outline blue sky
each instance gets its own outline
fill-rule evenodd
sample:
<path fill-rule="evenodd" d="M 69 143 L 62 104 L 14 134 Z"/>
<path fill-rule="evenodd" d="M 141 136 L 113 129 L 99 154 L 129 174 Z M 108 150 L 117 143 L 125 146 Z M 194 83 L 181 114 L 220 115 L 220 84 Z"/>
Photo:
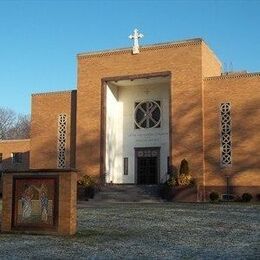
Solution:
<path fill-rule="evenodd" d="M 0 0 L 0 106 L 10 108 L 19 113 L 30 113 L 31 93 L 76 89 L 76 54 L 81 52 L 115 48 L 128 47 L 132 44 L 127 36 L 137 27 L 145 35 L 140 44 L 147 44 L 201 37 L 205 39 L 223 63 L 233 64 L 233 70 L 247 70 L 251 72 L 260 71 L 260 0 L 234 1 L 195 1 L 151 1 L 134 1 L 63 1 L 59 0 L 53 1 L 8 1 Z"/>

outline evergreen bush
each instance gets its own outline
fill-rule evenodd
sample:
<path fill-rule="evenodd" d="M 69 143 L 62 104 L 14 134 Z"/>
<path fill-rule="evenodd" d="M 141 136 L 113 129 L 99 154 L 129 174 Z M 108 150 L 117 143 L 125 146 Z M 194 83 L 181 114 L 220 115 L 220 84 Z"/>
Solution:
<path fill-rule="evenodd" d="M 96 185 L 95 181 L 89 176 L 88 175 L 84 175 L 79 181 L 78 179 L 78 184 L 83 186 L 84 188 L 85 197 L 88 198 L 94 198 L 95 192 L 96 188 L 95 190 Z"/>
<path fill-rule="evenodd" d="M 189 169 L 188 161 L 185 159 L 184 159 L 181 161 L 179 173 L 181 175 L 189 175 L 190 172 Z"/>
<path fill-rule="evenodd" d="M 189 173 L 188 175 L 184 174 L 180 174 L 178 178 L 178 184 L 181 186 L 190 185 L 192 181 L 192 177 Z"/>
<path fill-rule="evenodd" d="M 190 173 L 189 167 L 188 163 L 186 159 L 183 159 L 181 162 L 180 167 L 178 172 L 177 168 L 174 172 L 172 170 L 169 174 L 169 179 L 161 186 L 160 191 L 161 196 L 163 199 L 172 200 L 174 195 L 174 190 L 176 190 L 178 186 L 179 187 L 183 186 L 185 189 L 185 186 L 193 186 L 195 185 L 195 181 L 192 177 Z"/>
<path fill-rule="evenodd" d="M 249 193 L 244 193 L 241 198 L 242 198 L 242 202 L 250 202 L 252 200 L 253 196 Z"/>
<path fill-rule="evenodd" d="M 209 197 L 211 202 L 218 202 L 220 198 L 220 196 L 218 192 L 213 191 L 213 192 L 210 193 Z"/>
<path fill-rule="evenodd" d="M 193 178 L 192 177 L 190 173 L 188 162 L 186 159 L 183 159 L 181 162 L 179 172 L 179 176 L 178 174 L 176 182 L 181 186 L 187 186 L 193 184 L 194 184 Z"/>

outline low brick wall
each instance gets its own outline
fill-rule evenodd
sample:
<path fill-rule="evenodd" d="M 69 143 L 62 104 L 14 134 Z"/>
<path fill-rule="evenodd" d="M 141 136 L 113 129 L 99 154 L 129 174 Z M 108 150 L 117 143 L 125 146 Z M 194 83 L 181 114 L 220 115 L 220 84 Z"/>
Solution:
<path fill-rule="evenodd" d="M 4 173 L 3 178 L 3 198 L 2 219 L 1 232 L 15 232 L 47 234 L 72 235 L 76 233 L 77 224 L 77 210 L 76 206 L 77 200 L 77 175 L 76 171 L 70 170 L 33 170 L 29 171 Z"/>
<path fill-rule="evenodd" d="M 199 197 L 197 187 L 193 187 L 177 186 L 178 187 L 174 187 L 171 192 L 172 201 L 177 202 L 196 202 L 201 201 Z"/>
<path fill-rule="evenodd" d="M 258 186 L 232 186 L 232 185 L 228 187 L 228 192 L 227 190 L 227 186 L 207 186 L 205 187 L 206 195 L 206 199 L 209 200 L 209 196 L 212 191 L 219 193 L 220 195 L 229 193 L 231 195 L 235 197 L 240 197 L 244 194 L 242 193 L 249 193 L 253 196 L 252 201 L 259 201 L 260 197 L 260 187 Z"/>

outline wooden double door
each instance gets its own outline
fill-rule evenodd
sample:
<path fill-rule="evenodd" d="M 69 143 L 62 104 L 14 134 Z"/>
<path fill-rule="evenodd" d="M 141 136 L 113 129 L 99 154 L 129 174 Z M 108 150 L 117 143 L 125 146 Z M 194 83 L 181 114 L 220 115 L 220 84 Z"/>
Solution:
<path fill-rule="evenodd" d="M 149 148 L 151 147 L 147 148 L 135 148 L 136 176 L 136 183 L 142 185 L 157 184 L 159 183 L 159 179 L 160 159 L 160 149 L 159 147 L 155 147 Z"/>

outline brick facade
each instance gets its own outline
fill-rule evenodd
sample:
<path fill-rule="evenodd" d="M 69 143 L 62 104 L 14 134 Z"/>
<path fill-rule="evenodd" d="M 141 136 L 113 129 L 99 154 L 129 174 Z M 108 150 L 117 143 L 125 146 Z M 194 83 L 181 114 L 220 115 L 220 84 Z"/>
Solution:
<path fill-rule="evenodd" d="M 200 192 L 209 192 L 215 188 L 224 193 L 226 186 L 226 175 L 231 176 L 231 185 L 242 191 L 252 190 L 255 194 L 259 193 L 260 179 L 258 160 L 260 151 L 257 145 L 260 141 L 257 132 L 259 128 L 260 80 L 260 74 L 236 74 L 222 75 L 221 63 L 213 52 L 201 38 L 183 41 L 141 47 L 139 55 L 133 55 L 130 48 L 92 53 L 83 53 L 78 55 L 77 91 L 70 91 L 32 95 L 32 124 L 30 148 L 30 168 L 57 168 L 57 118 L 60 113 L 65 113 L 68 117 L 66 151 L 66 168 L 77 167 L 79 175 L 101 176 L 104 172 L 104 144 L 105 100 L 104 83 L 111 79 L 131 79 L 161 75 L 170 75 L 170 89 L 169 94 L 170 108 L 170 164 L 177 170 L 183 157 L 188 161 L 193 175 L 197 180 Z M 219 106 L 220 102 L 232 102 L 232 117 L 233 163 L 231 172 L 220 167 L 220 127 Z"/>
<path fill-rule="evenodd" d="M 75 132 L 76 108 L 76 91 L 65 91 L 61 92 L 45 93 L 32 95 L 32 110 L 31 133 L 31 142 L 30 165 L 30 169 L 57 168 L 57 147 L 58 125 L 58 116 L 61 114 L 66 114 L 67 118 L 66 141 L 66 168 L 75 168 L 75 140 L 76 136 Z"/>
<path fill-rule="evenodd" d="M 101 162 L 103 158 L 101 133 L 103 118 L 101 117 L 102 111 L 102 80 L 111 77 L 124 77 L 130 75 L 150 74 L 164 72 L 169 72 L 171 76 L 170 97 L 170 101 L 171 105 L 170 110 L 170 138 L 172 147 L 171 152 L 171 161 L 173 166 L 178 167 L 182 159 L 185 158 L 190 162 L 194 174 L 197 178 L 201 178 L 203 171 L 202 105 L 202 52 L 209 57 L 211 63 L 215 64 L 215 70 L 213 74 L 220 73 L 220 65 L 211 51 L 203 45 L 201 39 L 193 40 L 170 44 L 146 47 L 142 48 L 139 55 L 132 55 L 131 49 L 92 54 L 82 54 L 78 56 L 78 75 L 77 130 L 77 167 L 83 174 L 94 175 L 99 175 L 103 170 Z"/>
<path fill-rule="evenodd" d="M 0 171 L 9 170 L 25 170 L 29 169 L 30 146 L 30 140 L 28 139 L 24 139 L 26 140 L 8 140 L 0 141 L 0 152 L 2 155 L 2 161 L 0 164 Z M 17 163 L 13 160 L 12 155 L 13 157 L 13 153 L 21 153 L 21 162 Z"/>
<path fill-rule="evenodd" d="M 251 190 L 252 194 L 260 193 L 260 172 L 259 163 L 260 151 L 259 147 L 260 139 L 259 131 L 260 127 L 260 74 L 255 74 L 233 74 L 208 78 L 204 80 L 204 106 L 205 148 L 205 182 L 208 190 L 225 189 L 226 183 L 226 176 L 230 176 L 230 185 L 234 187 L 230 188 L 242 191 L 240 193 Z M 231 102 L 232 144 L 232 167 L 220 167 L 220 102 Z"/>

